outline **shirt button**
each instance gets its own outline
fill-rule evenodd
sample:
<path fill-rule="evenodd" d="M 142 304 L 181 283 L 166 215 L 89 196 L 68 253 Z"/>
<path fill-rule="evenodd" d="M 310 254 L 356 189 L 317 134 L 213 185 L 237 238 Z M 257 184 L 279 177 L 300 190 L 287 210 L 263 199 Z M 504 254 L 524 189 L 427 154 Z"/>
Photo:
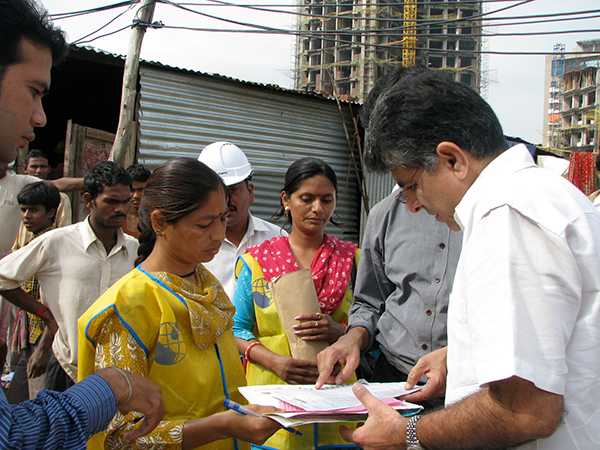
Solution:
<path fill-rule="evenodd" d="M 432 311 L 431 309 L 427 309 L 425 312 L 427 316 L 431 316 L 432 315 Z"/>
<path fill-rule="evenodd" d="M 433 282 L 435 284 L 439 284 L 441 280 L 439 279 L 441 278 L 435 278 Z"/>
<path fill-rule="evenodd" d="M 445 250 L 446 244 L 444 243 L 440 243 L 439 246 L 439 248 L 443 250 L 444 248 Z"/>
<path fill-rule="evenodd" d="M 426 350 L 428 349 L 428 345 L 426 344 L 422 344 L 421 348 L 423 349 L 421 350 Z"/>

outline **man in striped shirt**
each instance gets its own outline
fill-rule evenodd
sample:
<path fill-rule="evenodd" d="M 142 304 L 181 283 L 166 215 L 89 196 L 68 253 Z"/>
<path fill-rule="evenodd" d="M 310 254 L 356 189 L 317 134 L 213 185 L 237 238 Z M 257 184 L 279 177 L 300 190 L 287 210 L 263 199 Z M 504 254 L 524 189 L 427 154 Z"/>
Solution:
<path fill-rule="evenodd" d="M 118 369 L 110 368 L 98 372 L 62 393 L 42 391 L 36 400 L 10 406 L 0 390 L 0 448 L 83 449 L 89 436 L 104 429 L 118 410 L 123 413 L 134 410 L 144 414 L 144 424 L 127 438 L 132 440 L 152 430 L 159 422 L 163 414 L 160 392 L 157 386 L 145 379 Z M 24 148 L 35 138 L 34 129 L 46 125 L 46 119 L 41 100 L 49 88 L 51 66 L 63 57 L 66 51 L 66 44 L 62 32 L 50 24 L 45 13 L 29 0 L 0 0 L 0 108 L 0 163 L 8 163 L 15 160 L 18 148 Z M 48 326 L 56 327 L 52 313 L 34 300 L 21 305 L 25 309 L 42 317 Z"/>

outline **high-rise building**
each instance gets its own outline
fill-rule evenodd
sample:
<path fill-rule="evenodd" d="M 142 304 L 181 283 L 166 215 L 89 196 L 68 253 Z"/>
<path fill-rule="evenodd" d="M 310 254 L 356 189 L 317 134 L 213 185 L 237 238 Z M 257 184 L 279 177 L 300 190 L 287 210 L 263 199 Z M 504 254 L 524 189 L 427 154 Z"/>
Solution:
<path fill-rule="evenodd" d="M 600 113 L 600 56 L 596 53 L 600 51 L 600 39 L 577 42 L 577 51 L 582 54 L 564 54 L 565 48 L 561 43 L 554 46 L 555 55 L 546 57 L 544 133 L 543 142 L 545 147 L 575 151 L 599 151 Z"/>
<path fill-rule="evenodd" d="M 479 90 L 481 81 L 480 76 L 481 22 L 478 18 L 482 12 L 481 1 L 459 2 L 452 0 L 302 0 L 297 28 L 299 32 L 296 43 L 295 66 L 295 87 L 301 90 L 316 91 L 329 96 L 335 91 L 342 98 L 364 100 L 376 80 L 389 66 L 409 66 L 418 64 L 446 71 L 455 79 Z"/>

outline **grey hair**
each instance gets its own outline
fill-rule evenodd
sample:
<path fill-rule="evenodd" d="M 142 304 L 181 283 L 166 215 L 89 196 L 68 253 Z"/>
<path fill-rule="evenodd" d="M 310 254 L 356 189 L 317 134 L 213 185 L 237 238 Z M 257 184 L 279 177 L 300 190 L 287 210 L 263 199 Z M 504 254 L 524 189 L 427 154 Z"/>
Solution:
<path fill-rule="evenodd" d="M 448 74 L 421 69 L 417 71 L 409 71 L 384 92 L 380 92 L 369 117 L 367 133 L 365 162 L 370 169 L 382 171 L 399 167 L 422 168 L 429 171 L 434 169 L 437 164 L 436 148 L 441 141 L 448 141 L 454 143 L 478 159 L 482 159 L 503 152 L 507 147 L 501 125 L 490 106 L 474 91 L 468 87 L 449 78 Z"/>

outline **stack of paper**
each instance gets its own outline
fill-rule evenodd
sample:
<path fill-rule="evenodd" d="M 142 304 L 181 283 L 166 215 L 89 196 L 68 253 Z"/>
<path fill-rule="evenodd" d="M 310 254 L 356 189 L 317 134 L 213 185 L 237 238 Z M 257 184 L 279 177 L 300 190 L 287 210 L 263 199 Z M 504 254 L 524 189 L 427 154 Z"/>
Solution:
<path fill-rule="evenodd" d="M 264 414 L 286 427 L 291 427 L 311 423 L 324 423 L 346 421 L 364 421 L 367 416 L 367 411 L 363 404 L 353 394 L 351 385 L 326 385 L 318 390 L 312 385 L 261 385 L 240 387 L 238 391 L 252 404 L 275 407 L 281 410 L 275 413 Z M 419 386 L 407 391 L 404 381 L 392 383 L 365 383 L 365 387 L 369 390 L 371 394 L 402 414 L 408 416 L 413 415 L 421 411 L 424 407 L 397 398 L 419 390 Z"/>

